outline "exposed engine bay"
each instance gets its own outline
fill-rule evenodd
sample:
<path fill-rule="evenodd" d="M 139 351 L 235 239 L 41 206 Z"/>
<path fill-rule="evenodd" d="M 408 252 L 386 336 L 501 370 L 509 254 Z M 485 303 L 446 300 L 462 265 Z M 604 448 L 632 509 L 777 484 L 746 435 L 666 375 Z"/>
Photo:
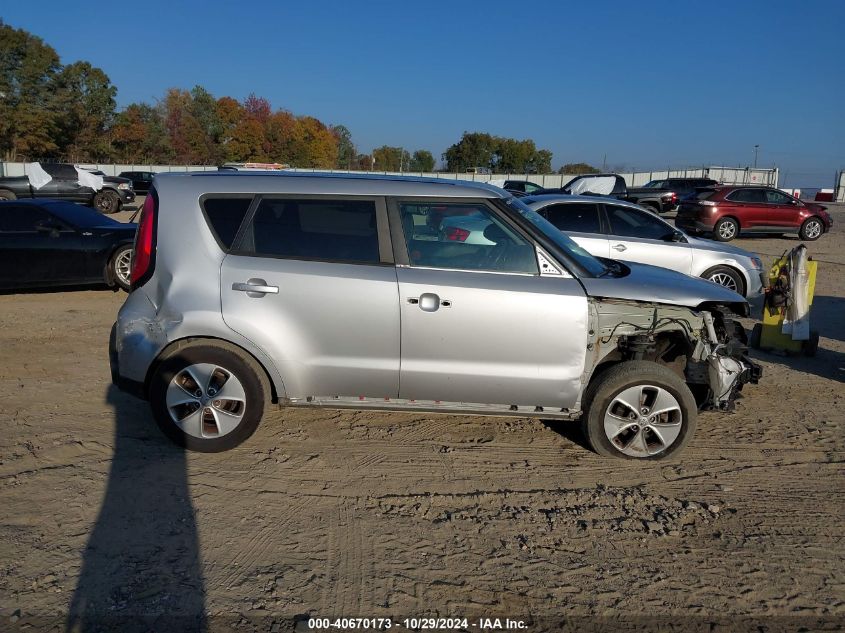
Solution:
<path fill-rule="evenodd" d="M 729 306 L 704 305 L 698 310 L 656 303 L 651 304 L 613 299 L 597 299 L 591 302 L 588 353 L 594 362 L 585 364 L 591 370 L 582 377 L 585 385 L 595 373 L 619 361 L 634 360 L 649 360 L 669 367 L 687 382 L 701 410 L 732 411 L 745 383 L 757 384 L 763 369 L 749 358 L 746 333 Z"/>

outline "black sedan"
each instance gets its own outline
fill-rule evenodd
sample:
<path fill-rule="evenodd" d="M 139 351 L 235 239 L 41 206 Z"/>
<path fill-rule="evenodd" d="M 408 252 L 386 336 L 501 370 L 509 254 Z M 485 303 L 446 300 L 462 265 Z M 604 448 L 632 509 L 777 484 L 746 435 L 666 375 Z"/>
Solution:
<path fill-rule="evenodd" d="M 128 290 L 133 242 L 137 225 L 115 221 L 88 207 L 73 203 L 55 200 L 17 200 L 0 202 L 0 289 L 17 289 L 29 287 L 93 284 L 103 284 Z"/>

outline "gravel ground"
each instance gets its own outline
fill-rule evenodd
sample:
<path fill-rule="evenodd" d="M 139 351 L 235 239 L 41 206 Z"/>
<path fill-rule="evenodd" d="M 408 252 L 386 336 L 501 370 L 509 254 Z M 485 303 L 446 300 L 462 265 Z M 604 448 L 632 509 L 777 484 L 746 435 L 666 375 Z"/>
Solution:
<path fill-rule="evenodd" d="M 250 442 L 223 455 L 186 454 L 169 443 L 154 426 L 145 404 L 109 387 L 107 334 L 125 295 L 97 289 L 0 295 L 0 508 L 0 629 L 143 630 L 289 630 L 295 618 L 314 616 L 406 617 L 429 615 L 522 619 L 530 630 L 599 629 L 654 630 L 659 617 L 665 630 L 735 630 L 764 624 L 770 630 L 833 630 L 845 623 L 845 466 L 845 229 L 845 207 L 837 207 L 834 231 L 808 247 L 820 266 L 812 322 L 823 336 L 815 359 L 755 353 L 766 371 L 761 385 L 748 387 L 734 415 L 702 414 L 695 439 L 677 461 L 640 464 L 604 459 L 584 449 L 576 424 L 523 419 L 292 410 L 271 412 Z M 738 239 L 769 263 L 798 239 Z"/>

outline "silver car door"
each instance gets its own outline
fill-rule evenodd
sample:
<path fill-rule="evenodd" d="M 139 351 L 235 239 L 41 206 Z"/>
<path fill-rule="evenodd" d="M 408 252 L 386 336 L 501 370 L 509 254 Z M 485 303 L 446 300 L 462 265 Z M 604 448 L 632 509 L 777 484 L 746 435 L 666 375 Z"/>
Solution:
<path fill-rule="evenodd" d="M 600 215 L 600 207 L 599 203 L 583 202 L 568 202 L 551 204 L 537 211 L 549 220 L 552 224 L 565 233 L 591 254 L 598 257 L 610 257 L 610 247 L 607 236 L 602 229 Z"/>
<path fill-rule="evenodd" d="M 579 397 L 587 339 L 587 299 L 579 282 L 573 277 L 555 278 L 539 276 L 534 244 L 482 201 L 475 201 L 476 212 L 489 218 L 483 230 L 486 243 L 453 240 L 438 228 L 454 213 L 466 215 L 467 200 L 458 203 L 417 200 L 398 200 L 390 204 L 392 234 L 397 265 L 401 319 L 400 398 L 417 400 L 572 408 Z"/>
<path fill-rule="evenodd" d="M 259 346 L 276 364 L 282 376 L 288 397 L 333 396 L 397 397 L 399 374 L 399 316 L 396 273 L 392 261 L 383 200 L 376 198 L 349 198 L 310 196 L 264 197 L 251 210 L 231 252 L 223 260 L 221 271 L 222 314 L 227 325 Z"/>
<path fill-rule="evenodd" d="M 628 206 L 605 204 L 609 226 L 610 258 L 658 266 L 690 274 L 692 269 L 692 251 L 683 234 L 650 212 Z"/>

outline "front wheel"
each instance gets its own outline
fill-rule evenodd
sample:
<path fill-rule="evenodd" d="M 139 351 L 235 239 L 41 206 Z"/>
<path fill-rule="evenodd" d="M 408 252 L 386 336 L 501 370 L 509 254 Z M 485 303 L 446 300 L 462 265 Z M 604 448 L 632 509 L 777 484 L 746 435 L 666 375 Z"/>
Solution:
<path fill-rule="evenodd" d="M 265 391 L 255 368 L 241 356 L 227 349 L 211 345 L 184 348 L 168 358 L 159 366 L 150 384 L 150 404 L 158 426 L 173 442 L 190 450 L 202 452 L 221 452 L 238 446 L 254 433 L 263 415 L 265 400 Z"/>
<path fill-rule="evenodd" d="M 821 220 L 816 217 L 809 218 L 803 223 L 799 232 L 799 237 L 805 241 L 815 241 L 823 234 L 823 226 Z"/>
<path fill-rule="evenodd" d="M 601 455 L 626 459 L 664 459 L 680 451 L 691 439 L 695 431 L 697 410 L 693 395 L 684 381 L 675 373 L 666 367 L 650 361 L 625 361 L 603 372 L 589 385 L 584 397 L 584 412 L 581 418 L 583 432 L 591 447 Z"/>
<path fill-rule="evenodd" d="M 113 255 L 110 261 L 110 266 L 113 280 L 121 289 L 128 292 L 130 289 L 130 278 L 133 249 L 132 245 L 125 245 L 118 248 Z"/>
<path fill-rule="evenodd" d="M 118 195 L 116 192 L 109 190 L 102 190 L 95 195 L 93 201 L 95 208 L 102 213 L 107 214 L 116 213 L 120 208 L 120 200 Z"/>
<path fill-rule="evenodd" d="M 8 190 L 0 190 L 0 201 L 12 200 L 16 200 L 17 198 L 16 194 Z"/>
<path fill-rule="evenodd" d="M 734 269 L 727 266 L 715 266 L 704 272 L 700 277 L 723 286 L 745 297 L 745 283 L 741 274 Z"/>

